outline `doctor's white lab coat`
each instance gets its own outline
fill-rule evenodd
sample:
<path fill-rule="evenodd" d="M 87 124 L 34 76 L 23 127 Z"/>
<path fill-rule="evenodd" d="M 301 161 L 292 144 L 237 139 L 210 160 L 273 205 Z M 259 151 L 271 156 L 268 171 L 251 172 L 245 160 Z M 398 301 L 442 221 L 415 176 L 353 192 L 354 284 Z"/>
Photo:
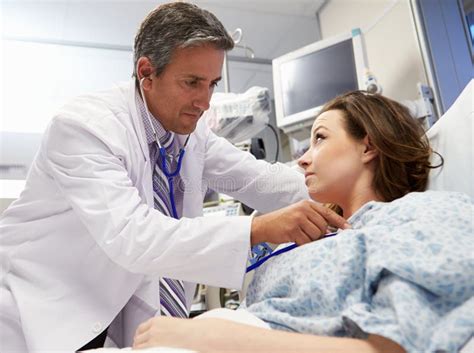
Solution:
<path fill-rule="evenodd" d="M 65 106 L 53 119 L 44 135 L 43 142 L 31 168 L 22 194 L 0 218 L 0 247 L 1 269 L 0 296 L 0 352 L 6 352 L 14 346 L 31 351 L 73 350 L 81 347 L 105 329 L 134 295 L 138 297 L 159 312 L 158 276 L 186 280 L 188 307 L 194 290 L 193 281 L 223 287 L 239 288 L 242 284 L 248 250 L 251 218 L 247 217 L 202 218 L 202 203 L 207 188 L 226 193 L 263 212 L 271 211 L 307 197 L 303 176 L 282 165 L 271 165 L 253 158 L 212 133 L 202 119 L 189 140 L 180 175 L 185 187 L 183 202 L 183 218 L 178 221 L 163 215 L 153 208 L 152 174 L 144 130 L 135 105 L 136 86 L 132 83 L 94 95 L 80 97 Z"/>

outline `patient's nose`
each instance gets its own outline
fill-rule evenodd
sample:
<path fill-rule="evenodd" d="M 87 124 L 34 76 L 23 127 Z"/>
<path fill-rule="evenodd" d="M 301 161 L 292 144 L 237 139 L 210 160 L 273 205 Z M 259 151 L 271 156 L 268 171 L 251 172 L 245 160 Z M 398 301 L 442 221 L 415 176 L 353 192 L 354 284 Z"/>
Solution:
<path fill-rule="evenodd" d="M 309 150 L 308 150 L 298 159 L 298 163 L 299 167 L 305 169 L 309 166 L 310 162 L 309 154 Z"/>

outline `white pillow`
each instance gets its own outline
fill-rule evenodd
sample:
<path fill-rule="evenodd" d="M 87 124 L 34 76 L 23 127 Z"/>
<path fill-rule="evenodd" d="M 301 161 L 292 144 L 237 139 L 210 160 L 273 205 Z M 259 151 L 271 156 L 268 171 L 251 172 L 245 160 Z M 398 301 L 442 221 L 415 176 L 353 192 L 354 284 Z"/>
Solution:
<path fill-rule="evenodd" d="M 428 189 L 433 190 L 459 191 L 468 194 L 474 199 L 474 147 L 473 142 L 474 128 L 473 121 L 474 117 L 473 100 L 473 80 L 471 80 L 460 95 L 448 110 L 433 126 L 427 133 L 429 139 L 433 150 L 441 154 L 444 159 L 444 165 L 440 168 L 433 169 L 430 173 L 428 184 Z M 439 157 L 434 154 L 432 158 L 432 164 L 436 166 L 439 162 Z"/>

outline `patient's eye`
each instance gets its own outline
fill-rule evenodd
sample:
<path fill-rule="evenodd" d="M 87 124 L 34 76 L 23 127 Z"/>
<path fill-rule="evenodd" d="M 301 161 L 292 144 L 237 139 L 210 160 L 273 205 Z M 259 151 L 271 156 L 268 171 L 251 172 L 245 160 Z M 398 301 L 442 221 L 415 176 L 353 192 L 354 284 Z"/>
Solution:
<path fill-rule="evenodd" d="M 317 144 L 323 141 L 326 137 L 321 133 L 316 133 L 314 136 L 314 143 Z"/>

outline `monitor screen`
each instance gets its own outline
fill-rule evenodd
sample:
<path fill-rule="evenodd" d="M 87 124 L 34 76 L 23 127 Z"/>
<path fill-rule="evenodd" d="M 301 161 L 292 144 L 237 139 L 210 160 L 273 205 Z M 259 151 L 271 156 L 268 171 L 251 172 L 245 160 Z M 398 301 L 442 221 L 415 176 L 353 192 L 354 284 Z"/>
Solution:
<path fill-rule="evenodd" d="M 278 126 L 287 132 L 293 129 L 305 126 L 311 122 L 324 104 L 333 98 L 346 92 L 363 88 L 364 82 L 365 55 L 360 35 L 351 33 L 319 41 L 284 55 L 273 60 L 273 73 L 276 117 Z"/>
<path fill-rule="evenodd" d="M 349 39 L 342 42 L 284 63 L 280 67 L 280 76 L 282 92 L 283 108 L 284 115 L 288 116 L 315 107 L 321 106 L 331 99 L 345 92 L 358 89 L 358 83 L 353 50 L 352 40 Z"/>

